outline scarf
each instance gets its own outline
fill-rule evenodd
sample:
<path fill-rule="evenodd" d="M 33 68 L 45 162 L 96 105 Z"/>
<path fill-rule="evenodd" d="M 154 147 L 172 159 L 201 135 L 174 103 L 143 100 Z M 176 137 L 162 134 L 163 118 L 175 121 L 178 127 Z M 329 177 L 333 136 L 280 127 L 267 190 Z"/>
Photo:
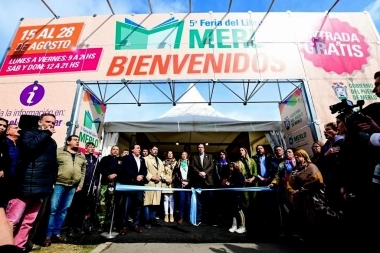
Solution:
<path fill-rule="evenodd" d="M 226 160 L 227 159 L 222 159 L 219 161 L 221 165 L 227 165 L 228 164 Z"/>
<path fill-rule="evenodd" d="M 165 162 L 165 166 L 169 165 L 173 165 L 174 164 L 176 160 L 173 158 L 171 159 L 166 159 Z"/>
<path fill-rule="evenodd" d="M 187 172 L 188 167 L 187 160 L 181 160 L 180 164 L 180 168 L 185 172 Z"/>

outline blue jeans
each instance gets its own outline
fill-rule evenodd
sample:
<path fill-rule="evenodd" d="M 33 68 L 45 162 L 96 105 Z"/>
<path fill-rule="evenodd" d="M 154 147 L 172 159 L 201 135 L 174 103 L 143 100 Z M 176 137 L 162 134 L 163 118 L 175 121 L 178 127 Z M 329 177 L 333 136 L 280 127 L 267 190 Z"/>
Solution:
<path fill-rule="evenodd" d="M 145 215 L 145 219 L 146 221 L 150 220 L 154 220 L 156 216 L 157 208 L 157 206 L 155 205 L 147 205 L 149 206 L 144 206 Z"/>
<path fill-rule="evenodd" d="M 191 192 L 187 191 L 180 191 L 178 192 L 179 198 L 179 216 L 182 217 L 185 215 L 187 216 L 190 214 L 190 210 Z M 179 187 L 177 188 L 181 188 L 183 187 Z"/>
<path fill-rule="evenodd" d="M 59 185 L 55 185 L 54 191 L 51 198 L 51 207 L 48 226 L 46 234 L 46 237 L 50 237 L 53 235 L 60 235 L 62 225 L 66 217 L 67 211 L 71 204 L 74 195 L 77 187 L 72 187 Z"/>

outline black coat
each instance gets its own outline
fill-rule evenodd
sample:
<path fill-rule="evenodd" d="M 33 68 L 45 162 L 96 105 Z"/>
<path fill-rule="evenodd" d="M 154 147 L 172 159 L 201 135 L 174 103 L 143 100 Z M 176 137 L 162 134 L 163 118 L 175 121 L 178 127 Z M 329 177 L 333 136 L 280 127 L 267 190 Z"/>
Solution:
<path fill-rule="evenodd" d="M 122 161 L 120 157 L 117 157 L 110 155 L 107 156 L 102 158 L 99 164 L 98 170 L 101 175 L 102 175 L 101 184 L 104 185 L 109 185 L 107 184 L 111 182 L 108 180 L 108 176 L 112 174 L 116 174 L 118 177 L 121 167 Z"/>
<path fill-rule="evenodd" d="M 141 166 L 139 171 L 138 169 L 136 161 L 133 155 L 128 155 L 123 157 L 122 164 L 122 168 L 119 175 L 119 181 L 121 184 L 132 185 L 139 185 L 143 186 L 146 181 L 147 169 L 146 164 L 144 158 L 140 157 L 140 162 Z M 139 176 L 139 175 L 143 176 L 144 180 L 140 182 L 136 181 L 137 176 Z"/>
<path fill-rule="evenodd" d="M 98 186 L 99 182 L 99 173 L 95 173 L 94 175 L 94 172 L 98 158 L 92 154 L 85 154 L 85 157 L 87 161 L 86 172 L 85 176 L 84 185 L 85 187 L 89 187 L 91 182 L 91 185 L 96 186 Z M 92 179 L 92 183 L 91 181 Z"/>
<path fill-rule="evenodd" d="M 182 188 L 182 184 L 183 180 L 181 170 L 181 165 L 180 160 L 175 168 L 174 167 L 173 174 L 174 183 L 175 187 L 177 187 Z M 187 175 L 187 179 L 188 185 L 184 188 L 191 188 L 190 179 L 190 173 L 189 168 L 188 166 Z M 189 166 L 189 161 L 188 164 Z"/>
<path fill-rule="evenodd" d="M 17 181 L 15 193 L 17 197 L 41 197 L 41 198 L 49 196 L 53 190 L 53 186 L 56 182 L 58 170 L 57 153 L 57 144 L 51 137 L 50 131 L 45 131 L 34 129 L 32 130 L 22 131 L 17 142 L 19 149 L 19 161 L 16 168 L 16 175 Z"/>

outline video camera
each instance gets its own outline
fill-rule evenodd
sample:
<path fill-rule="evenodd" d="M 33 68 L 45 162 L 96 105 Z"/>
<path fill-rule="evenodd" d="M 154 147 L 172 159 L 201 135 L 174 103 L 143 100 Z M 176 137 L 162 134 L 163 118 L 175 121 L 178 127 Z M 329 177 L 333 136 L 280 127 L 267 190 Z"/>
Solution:
<path fill-rule="evenodd" d="M 369 140 L 370 137 L 368 133 L 362 131 L 358 126 L 358 124 L 363 123 L 368 123 L 369 121 L 368 117 L 367 117 L 361 112 L 365 103 L 364 100 L 358 100 L 356 106 L 352 101 L 345 99 L 344 98 L 341 102 L 333 105 L 329 106 L 331 113 L 332 114 L 338 113 L 344 115 L 344 119 L 345 126 L 347 130 L 350 134 L 357 134 L 362 140 L 367 139 L 365 140 Z M 359 110 L 355 111 L 354 108 L 355 108 L 359 106 Z"/>

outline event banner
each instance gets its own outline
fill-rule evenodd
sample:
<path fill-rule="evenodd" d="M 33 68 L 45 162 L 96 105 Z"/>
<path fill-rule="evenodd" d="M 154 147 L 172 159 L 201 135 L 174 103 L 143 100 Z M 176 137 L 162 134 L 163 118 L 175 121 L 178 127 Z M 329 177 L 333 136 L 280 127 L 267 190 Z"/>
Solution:
<path fill-rule="evenodd" d="M 14 75 L 37 74 L 65 73 L 70 72 L 89 71 L 93 71 L 97 69 L 103 49 L 104 48 L 83 48 L 83 45 L 77 45 L 85 23 L 80 23 L 72 23 L 31 26 L 23 26 L 18 29 L 11 45 L 0 72 L 0 75 Z"/>
<path fill-rule="evenodd" d="M 86 89 L 83 94 L 82 103 L 80 108 L 78 120 L 79 132 L 75 132 L 79 137 L 80 147 L 81 152 L 85 153 L 85 144 L 89 142 L 94 143 L 95 147 L 95 153 L 98 154 L 100 147 L 104 121 L 106 110 L 106 105 L 93 95 Z"/>
<path fill-rule="evenodd" d="M 53 73 L 74 72 L 83 71 L 96 70 L 102 50 L 101 48 L 90 48 L 88 49 L 80 49 L 67 52 L 51 53 L 26 54 L 23 56 L 7 56 L 4 63 L 3 67 L 0 72 L 1 75 L 27 74 L 38 74 Z"/>
<path fill-rule="evenodd" d="M 76 83 L 56 83 L 52 84 L 34 83 L 30 84 L 20 83 L 14 83 L 10 86 L 6 84 L 0 84 L 0 89 L 7 92 L 7 96 L 1 96 L 0 113 L 0 117 L 7 119 L 11 123 L 18 124 L 21 115 L 32 115 L 39 116 L 46 113 L 50 113 L 56 115 L 56 122 L 55 126 L 56 132 L 53 136 L 57 143 L 58 147 L 62 147 L 65 143 L 65 139 L 67 134 L 67 130 L 66 123 L 70 121 L 77 86 Z M 62 93 L 63 89 L 66 93 Z"/>
<path fill-rule="evenodd" d="M 1 71 L 0 75 L 20 75 L 62 73 L 67 74 L 73 72 L 72 77 L 83 79 L 90 77 L 94 80 L 119 80 L 123 78 L 127 80 L 184 80 L 201 78 L 208 79 L 289 79 L 318 78 L 333 75 L 352 75 L 358 78 L 365 77 L 364 69 L 372 71 L 379 68 L 379 44 L 368 13 L 331 13 L 327 16 L 323 13 L 304 13 L 298 12 L 270 13 L 262 23 L 263 13 L 242 12 L 238 13 L 211 13 L 142 14 L 129 14 L 108 16 L 60 18 L 56 20 L 44 19 L 23 20 L 15 35 Z"/>
<path fill-rule="evenodd" d="M 311 147 L 314 141 L 311 129 L 309 125 L 305 102 L 303 96 L 301 87 L 297 89 L 281 102 L 279 106 L 281 118 L 283 125 L 282 125 L 285 137 L 286 143 L 288 148 L 301 148 L 307 151 L 309 155 L 312 155 L 312 151 Z"/>

